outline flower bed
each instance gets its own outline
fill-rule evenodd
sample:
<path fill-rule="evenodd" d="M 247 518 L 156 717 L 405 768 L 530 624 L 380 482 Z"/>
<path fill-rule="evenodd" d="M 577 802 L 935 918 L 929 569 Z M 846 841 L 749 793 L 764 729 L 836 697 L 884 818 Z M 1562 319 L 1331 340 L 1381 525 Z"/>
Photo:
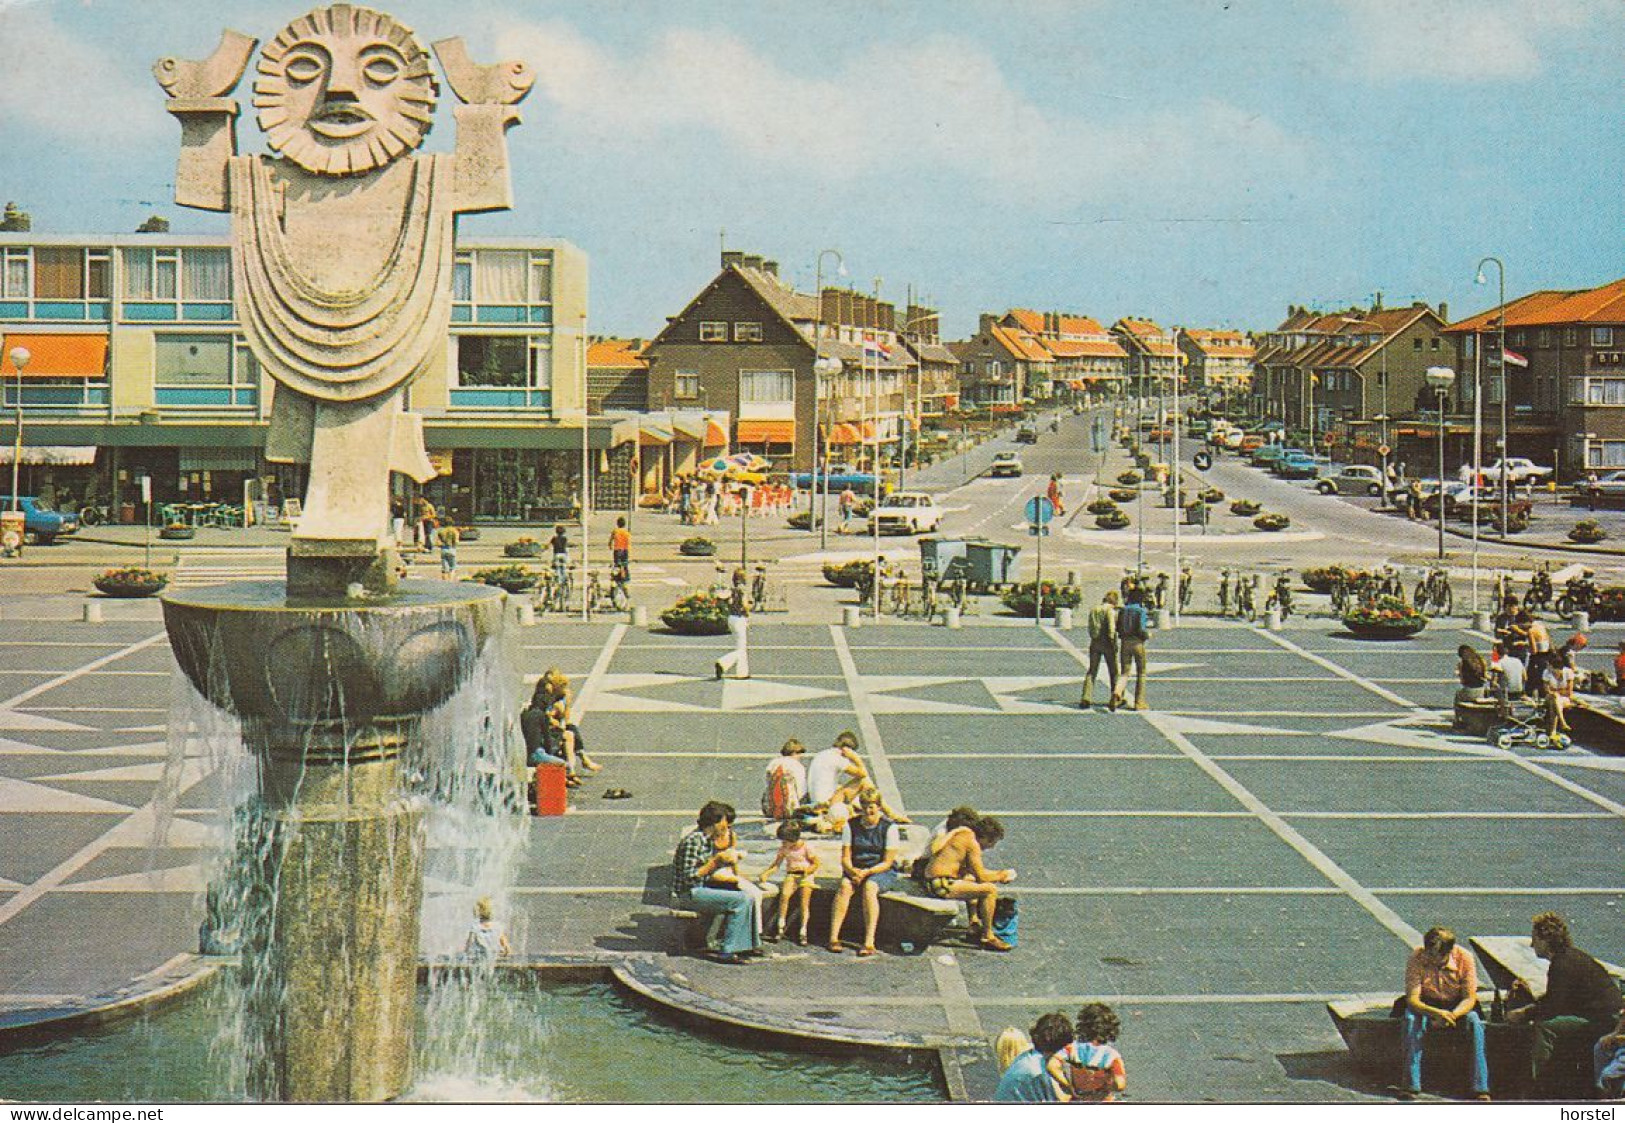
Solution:
<path fill-rule="evenodd" d="M 169 540 L 190 540 L 195 538 L 196 528 L 183 524 L 170 524 L 161 528 L 159 532 L 160 539 Z"/>
<path fill-rule="evenodd" d="M 1357 608 L 1343 617 L 1343 625 L 1357 637 L 1372 639 L 1401 639 L 1416 635 L 1426 627 L 1428 619 L 1400 597 L 1380 596 L 1370 608 Z"/>
<path fill-rule="evenodd" d="M 1138 490 L 1129 488 L 1114 488 L 1107 493 L 1110 499 L 1117 503 L 1133 502 L 1137 499 L 1139 494 Z"/>
<path fill-rule="evenodd" d="M 1118 482 L 1126 487 L 1139 484 L 1142 479 L 1141 472 L 1130 470 L 1120 473 L 1116 478 Z"/>
<path fill-rule="evenodd" d="M 513 542 L 506 544 L 503 549 L 504 556 L 518 558 L 537 558 L 543 555 L 544 544 L 527 536 L 523 536 Z"/>
<path fill-rule="evenodd" d="M 1096 516 L 1095 523 L 1098 528 L 1106 530 L 1117 530 L 1127 528 L 1131 523 L 1128 515 L 1120 510 L 1113 512 Z"/>
<path fill-rule="evenodd" d="M 1241 499 L 1231 503 L 1230 510 L 1232 514 L 1243 517 L 1250 517 L 1258 515 L 1262 509 L 1262 505 L 1256 501 Z"/>
<path fill-rule="evenodd" d="M 865 560 L 857 560 L 839 564 L 824 564 L 822 568 L 823 577 L 829 584 L 843 588 L 855 588 L 861 580 L 866 580 L 872 569 L 873 562 Z"/>
<path fill-rule="evenodd" d="M 539 579 L 537 574 L 523 566 L 516 564 L 489 568 L 477 571 L 471 577 L 472 581 L 502 588 L 511 593 L 519 593 L 535 587 Z"/>
<path fill-rule="evenodd" d="M 106 596 L 117 598 L 140 598 L 155 595 L 167 585 L 169 579 L 167 575 L 139 567 L 126 567 L 106 571 L 93 579 L 94 586 Z"/>
<path fill-rule="evenodd" d="M 697 592 L 682 598 L 661 614 L 661 620 L 668 629 L 678 634 L 706 636 L 727 634 L 728 605 L 726 600 L 714 596 L 707 592 Z"/>
<path fill-rule="evenodd" d="M 1578 544 L 1593 544 L 1602 541 L 1608 537 L 1607 533 L 1595 519 L 1580 520 L 1567 534 L 1569 540 Z"/>
<path fill-rule="evenodd" d="M 1090 502 L 1086 507 L 1087 512 L 1094 515 L 1103 515 L 1118 511 L 1118 504 L 1111 498 L 1101 498 Z"/>
<path fill-rule="evenodd" d="M 692 557 L 707 557 L 714 556 L 717 551 L 717 545 L 713 540 L 700 536 L 694 536 L 683 541 L 678 548 L 681 555 Z"/>
<path fill-rule="evenodd" d="M 1281 514 L 1271 513 L 1262 515 L 1253 520 L 1254 527 L 1262 531 L 1275 532 L 1287 529 L 1291 524 L 1290 517 Z"/>
<path fill-rule="evenodd" d="M 1613 586 L 1600 589 L 1591 614 L 1593 621 L 1625 621 L 1625 586 Z"/>
<path fill-rule="evenodd" d="M 1198 493 L 1198 498 L 1203 502 L 1211 505 L 1221 503 L 1225 498 L 1225 493 L 1221 490 L 1215 487 L 1208 487 Z"/>
<path fill-rule="evenodd" d="M 1030 618 L 1037 614 L 1037 582 L 1027 582 L 1011 586 L 1001 596 L 1002 603 L 1018 615 Z M 1074 586 L 1060 585 L 1045 580 L 1043 584 L 1043 607 L 1046 615 L 1053 615 L 1056 609 L 1061 607 L 1076 608 L 1081 602 L 1082 597 L 1081 590 Z"/>

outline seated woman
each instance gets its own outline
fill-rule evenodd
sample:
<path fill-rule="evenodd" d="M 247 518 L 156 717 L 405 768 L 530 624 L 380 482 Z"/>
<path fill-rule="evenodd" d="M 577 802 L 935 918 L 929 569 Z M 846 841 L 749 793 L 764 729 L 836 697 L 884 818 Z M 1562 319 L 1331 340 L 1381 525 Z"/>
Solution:
<path fill-rule="evenodd" d="M 564 764 L 568 782 L 573 786 L 579 786 L 572 763 L 562 752 L 554 752 L 555 748 L 562 749 L 552 728 L 545 682 L 539 681 L 526 708 L 521 712 L 519 722 L 525 748 L 527 764 L 532 767 L 544 763 Z"/>
<path fill-rule="evenodd" d="M 837 953 L 844 950 L 841 932 L 853 895 L 861 895 L 864 926 L 864 941 L 858 953 L 861 958 L 876 955 L 875 940 L 879 916 L 881 894 L 895 887 L 900 880 L 900 833 L 895 822 L 884 815 L 878 790 L 860 796 L 860 813 L 847 821 L 841 855 L 842 876 L 832 908 L 829 949 Z"/>
<path fill-rule="evenodd" d="M 934 844 L 924 871 L 924 885 L 932 895 L 944 899 L 974 902 L 973 910 L 979 922 L 981 946 L 989 950 L 1004 952 L 1012 950 L 1012 946 L 993 933 L 993 919 L 998 893 L 997 885 L 1015 880 L 1015 870 L 989 870 L 982 863 L 982 852 L 996 845 L 1004 836 L 1002 825 L 993 816 L 980 816 L 972 824 L 954 828 L 943 837 L 940 846 Z"/>
<path fill-rule="evenodd" d="M 569 678 L 555 667 L 547 670 L 538 682 L 536 696 L 544 699 L 549 717 L 548 723 L 550 751 L 557 755 L 562 755 L 572 762 L 572 774 L 577 766 L 586 772 L 597 773 L 602 768 L 586 754 L 585 740 L 577 723 L 571 721 L 570 705 L 571 697 Z"/>
<path fill-rule="evenodd" d="M 1457 673 L 1460 687 L 1455 697 L 1456 704 L 1477 702 L 1484 700 L 1488 671 L 1486 662 L 1480 653 L 1469 644 L 1458 645 L 1458 662 Z"/>

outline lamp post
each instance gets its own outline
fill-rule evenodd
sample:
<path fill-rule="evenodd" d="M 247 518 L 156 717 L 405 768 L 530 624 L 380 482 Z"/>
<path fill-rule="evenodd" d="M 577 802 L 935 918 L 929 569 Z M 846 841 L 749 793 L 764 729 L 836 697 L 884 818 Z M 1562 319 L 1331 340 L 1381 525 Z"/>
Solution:
<path fill-rule="evenodd" d="M 586 347 L 587 315 L 584 309 L 579 318 L 577 350 L 581 380 L 582 416 L 580 524 L 581 528 L 581 576 L 582 620 L 590 620 L 590 606 L 588 598 L 588 566 L 590 530 L 589 519 L 591 498 L 590 477 L 590 446 L 589 442 L 590 412 L 586 366 Z"/>
<path fill-rule="evenodd" d="M 1497 353 L 1500 366 L 1500 400 L 1499 404 L 1500 424 L 1500 477 L 1499 481 L 1501 518 L 1501 539 L 1505 540 L 1508 533 L 1509 484 L 1508 459 L 1509 454 L 1507 405 L 1510 387 L 1505 341 L 1505 267 L 1500 258 L 1491 255 L 1480 259 L 1474 283 L 1487 284 L 1483 266 L 1491 262 L 1496 266 L 1498 274 L 1497 333 Z"/>
<path fill-rule="evenodd" d="M 4 537 L 6 544 L 5 555 L 10 556 L 21 556 L 25 536 L 25 518 L 20 507 L 20 467 L 23 445 L 23 373 L 32 355 L 25 347 L 17 346 L 10 350 L 9 355 L 17 373 L 15 411 L 15 431 L 13 455 L 10 510 L 0 517 L 0 522 L 5 525 Z"/>
<path fill-rule="evenodd" d="M 1445 556 L 1444 540 L 1445 536 L 1444 448 L 1445 432 L 1445 406 L 1446 398 L 1456 379 L 1456 374 L 1452 369 L 1444 367 L 1430 367 L 1425 374 L 1425 381 L 1436 395 L 1438 406 L 1438 483 L 1436 495 L 1438 511 L 1438 558 L 1442 561 Z"/>
<path fill-rule="evenodd" d="M 19 471 L 22 454 L 24 417 L 23 412 L 23 379 L 24 371 L 31 358 L 31 352 L 25 347 L 17 346 L 10 349 L 9 356 L 17 372 L 16 400 L 14 409 L 16 426 L 14 445 L 11 495 L 12 501 L 11 508 L 13 512 L 20 511 Z"/>
<path fill-rule="evenodd" d="M 820 447 L 819 434 L 822 427 L 822 384 L 825 376 L 832 377 L 840 372 L 840 360 L 834 360 L 834 370 L 820 369 L 820 364 L 824 362 L 821 349 L 823 323 L 822 272 L 824 257 L 834 255 L 838 274 L 845 275 L 844 259 L 837 249 L 820 250 L 815 267 L 815 298 L 817 306 L 814 345 L 814 391 L 815 397 L 813 467 L 809 492 L 809 520 L 818 521 L 821 551 L 827 548 L 828 453 L 829 445 L 827 436 Z M 813 513 L 814 503 L 822 495 L 816 518 Z"/>
<path fill-rule="evenodd" d="M 1179 328 L 1175 327 L 1171 332 L 1173 355 L 1173 391 L 1172 447 L 1173 527 L 1173 565 L 1175 584 L 1173 615 L 1176 624 L 1180 617 L 1178 585 L 1182 571 L 1181 536 L 1180 526 L 1182 510 L 1181 481 L 1181 371 L 1183 357 L 1178 348 Z"/>

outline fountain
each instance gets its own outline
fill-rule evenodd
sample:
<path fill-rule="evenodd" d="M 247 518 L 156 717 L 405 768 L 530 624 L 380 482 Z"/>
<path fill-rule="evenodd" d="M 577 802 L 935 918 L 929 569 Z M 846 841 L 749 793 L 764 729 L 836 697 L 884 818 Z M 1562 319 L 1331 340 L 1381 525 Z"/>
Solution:
<path fill-rule="evenodd" d="M 502 595 L 494 588 L 401 581 L 388 516 L 390 471 L 432 479 L 419 418 L 403 409 L 404 393 L 448 332 L 457 215 L 508 208 L 511 202 L 505 136 L 533 79 L 524 65 L 474 66 L 460 39 L 437 41 L 433 50 L 458 101 L 455 153 L 419 155 L 440 89 L 429 57 L 410 29 L 376 10 L 336 3 L 293 20 L 261 50 L 252 97 L 272 154 L 237 156 L 233 93 L 259 43 L 230 30 L 206 61 L 163 59 L 153 70 L 183 128 L 175 197 L 180 205 L 231 213 L 235 310 L 251 349 L 276 383 L 266 458 L 310 464 L 310 482 L 289 550 L 286 584 L 248 583 L 174 592 L 164 598 L 165 621 L 179 666 L 204 699 L 237 718 L 257 772 L 255 795 L 236 817 L 233 851 L 246 886 L 232 902 L 242 937 L 251 1096 L 286 1101 L 378 1101 L 398 1097 L 410 1084 L 423 874 L 425 799 L 403 777 L 403 761 L 432 755 L 435 746 L 415 744 L 424 715 L 448 701 L 489 655 L 502 628 Z"/>

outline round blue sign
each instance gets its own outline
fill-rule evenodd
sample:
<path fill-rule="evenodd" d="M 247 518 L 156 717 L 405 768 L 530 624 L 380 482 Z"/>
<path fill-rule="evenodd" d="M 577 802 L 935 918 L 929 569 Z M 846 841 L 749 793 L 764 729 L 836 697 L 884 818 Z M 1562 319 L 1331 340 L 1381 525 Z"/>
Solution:
<path fill-rule="evenodd" d="M 1025 507 L 1026 517 L 1029 523 L 1042 526 L 1048 523 L 1053 519 L 1055 512 L 1055 507 L 1053 502 L 1045 496 L 1036 496 L 1028 500 Z"/>

